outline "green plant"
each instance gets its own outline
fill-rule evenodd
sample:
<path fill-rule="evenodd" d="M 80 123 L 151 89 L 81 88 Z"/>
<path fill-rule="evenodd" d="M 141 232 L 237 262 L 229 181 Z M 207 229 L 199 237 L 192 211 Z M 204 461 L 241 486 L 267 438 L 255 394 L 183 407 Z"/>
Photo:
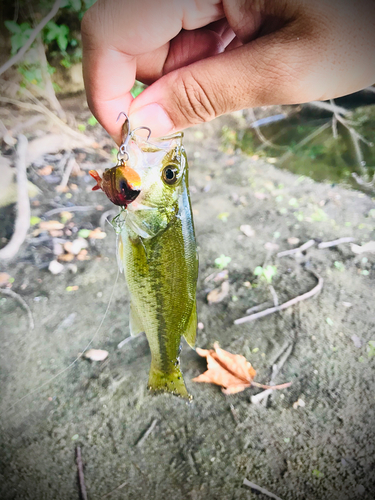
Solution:
<path fill-rule="evenodd" d="M 216 258 L 215 261 L 215 266 L 219 268 L 219 269 L 223 269 L 226 268 L 231 261 L 231 258 L 228 256 L 223 255 L 225 254 L 221 254 L 220 257 Z"/>
<path fill-rule="evenodd" d="M 265 267 L 259 266 L 257 266 L 254 271 L 254 275 L 265 281 L 269 284 L 273 283 L 272 282 L 273 277 L 277 274 L 277 267 L 275 266 L 269 265 Z"/>

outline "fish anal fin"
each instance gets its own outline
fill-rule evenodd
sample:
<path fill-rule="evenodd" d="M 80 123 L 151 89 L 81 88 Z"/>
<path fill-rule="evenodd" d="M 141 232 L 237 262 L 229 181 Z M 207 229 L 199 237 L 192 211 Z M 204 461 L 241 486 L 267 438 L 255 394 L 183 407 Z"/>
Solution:
<path fill-rule="evenodd" d="M 101 186 L 97 185 L 93 187 L 92 190 L 93 191 L 99 190 L 101 188 L 99 187 Z"/>
<path fill-rule="evenodd" d="M 130 305 L 130 313 L 129 322 L 130 332 L 131 336 L 136 336 L 141 333 L 145 331 L 138 313 L 136 308 L 132 302 Z"/>
<path fill-rule="evenodd" d="M 196 338 L 197 324 L 196 302 L 194 302 L 193 308 L 188 322 L 187 325 L 184 335 L 186 341 L 190 347 L 194 348 Z"/>

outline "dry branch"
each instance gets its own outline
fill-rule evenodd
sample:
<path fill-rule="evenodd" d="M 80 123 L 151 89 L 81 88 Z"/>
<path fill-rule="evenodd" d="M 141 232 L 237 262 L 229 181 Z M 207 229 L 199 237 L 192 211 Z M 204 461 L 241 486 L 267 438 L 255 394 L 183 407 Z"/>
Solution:
<path fill-rule="evenodd" d="M 30 226 L 30 205 L 28 193 L 28 184 L 26 168 L 26 158 L 28 146 L 27 138 L 23 135 L 19 135 L 18 140 L 16 164 L 17 176 L 17 216 L 14 233 L 6 246 L 0 250 L 0 259 L 11 259 L 16 255 L 25 239 Z"/>
<path fill-rule="evenodd" d="M 350 243 L 355 241 L 355 238 L 351 237 L 343 237 L 335 240 L 324 242 L 319 243 L 318 248 L 319 249 L 323 249 L 332 247 L 344 243 Z"/>
<path fill-rule="evenodd" d="M 41 31 L 46 25 L 57 13 L 60 7 L 62 0 L 56 0 L 51 10 L 48 15 L 43 18 L 41 22 L 37 25 L 31 33 L 29 38 L 20 50 L 3 65 L 0 68 L 0 75 L 6 71 L 12 66 L 22 60 L 23 57 Z"/>
<path fill-rule="evenodd" d="M 322 289 L 324 281 L 319 275 L 312 271 L 308 271 L 312 274 L 318 279 L 318 283 L 314 288 L 309 291 L 286 302 L 276 307 L 272 307 L 254 314 L 240 318 L 234 321 L 234 324 L 237 325 L 247 322 L 253 321 L 260 318 L 288 308 L 298 303 L 314 296 L 318 294 Z"/>
<path fill-rule="evenodd" d="M 277 255 L 277 257 L 281 257 L 285 256 L 290 255 L 301 253 L 316 244 L 314 239 L 311 239 L 299 247 L 292 249 L 280 252 Z"/>
<path fill-rule="evenodd" d="M 245 478 L 243 482 L 243 485 L 247 486 L 269 497 L 269 498 L 273 498 L 275 500 L 282 500 L 281 498 L 277 496 L 265 489 L 248 480 Z"/>
<path fill-rule="evenodd" d="M 7 288 L 4 289 L 0 288 L 0 294 L 6 295 L 11 297 L 15 299 L 24 307 L 28 314 L 29 319 L 30 329 L 33 330 L 35 325 L 34 326 L 34 321 L 33 316 L 31 310 L 25 300 L 18 294 L 12 290 Z"/>
<path fill-rule="evenodd" d="M 87 495 L 85 483 L 84 479 L 83 466 L 81 452 L 81 448 L 77 445 L 76 452 L 76 458 L 78 473 L 78 478 L 79 482 L 80 492 L 82 499 L 83 500 L 87 500 Z"/>

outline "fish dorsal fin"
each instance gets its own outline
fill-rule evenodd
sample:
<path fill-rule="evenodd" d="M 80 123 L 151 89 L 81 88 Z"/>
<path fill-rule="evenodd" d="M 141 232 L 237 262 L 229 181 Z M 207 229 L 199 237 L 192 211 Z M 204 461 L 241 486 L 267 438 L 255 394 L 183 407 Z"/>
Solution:
<path fill-rule="evenodd" d="M 131 301 L 130 308 L 129 322 L 130 332 L 131 336 L 136 336 L 141 333 L 145 331 L 138 313 L 136 308 L 132 302 Z"/>
<path fill-rule="evenodd" d="M 188 343 L 190 347 L 194 348 L 196 336 L 197 324 L 196 302 L 194 301 L 193 309 L 192 310 L 186 329 L 184 334 L 183 334 L 187 343 Z"/>

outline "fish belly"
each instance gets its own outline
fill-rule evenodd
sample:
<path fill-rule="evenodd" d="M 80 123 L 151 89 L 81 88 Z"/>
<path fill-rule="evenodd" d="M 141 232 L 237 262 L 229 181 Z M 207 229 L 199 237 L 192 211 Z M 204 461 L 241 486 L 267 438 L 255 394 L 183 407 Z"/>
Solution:
<path fill-rule="evenodd" d="M 131 296 L 131 304 L 133 324 L 137 324 L 137 329 L 145 331 L 149 344 L 152 358 L 149 380 L 149 389 L 156 391 L 171 392 L 187 398 L 188 395 L 179 366 L 179 357 L 181 337 L 183 334 L 190 345 L 194 345 L 197 319 L 196 314 L 196 287 L 198 264 L 194 231 L 191 219 L 186 215 L 176 218 L 162 233 L 150 239 L 143 239 L 126 229 L 122 233 L 123 261 L 126 278 Z"/>

